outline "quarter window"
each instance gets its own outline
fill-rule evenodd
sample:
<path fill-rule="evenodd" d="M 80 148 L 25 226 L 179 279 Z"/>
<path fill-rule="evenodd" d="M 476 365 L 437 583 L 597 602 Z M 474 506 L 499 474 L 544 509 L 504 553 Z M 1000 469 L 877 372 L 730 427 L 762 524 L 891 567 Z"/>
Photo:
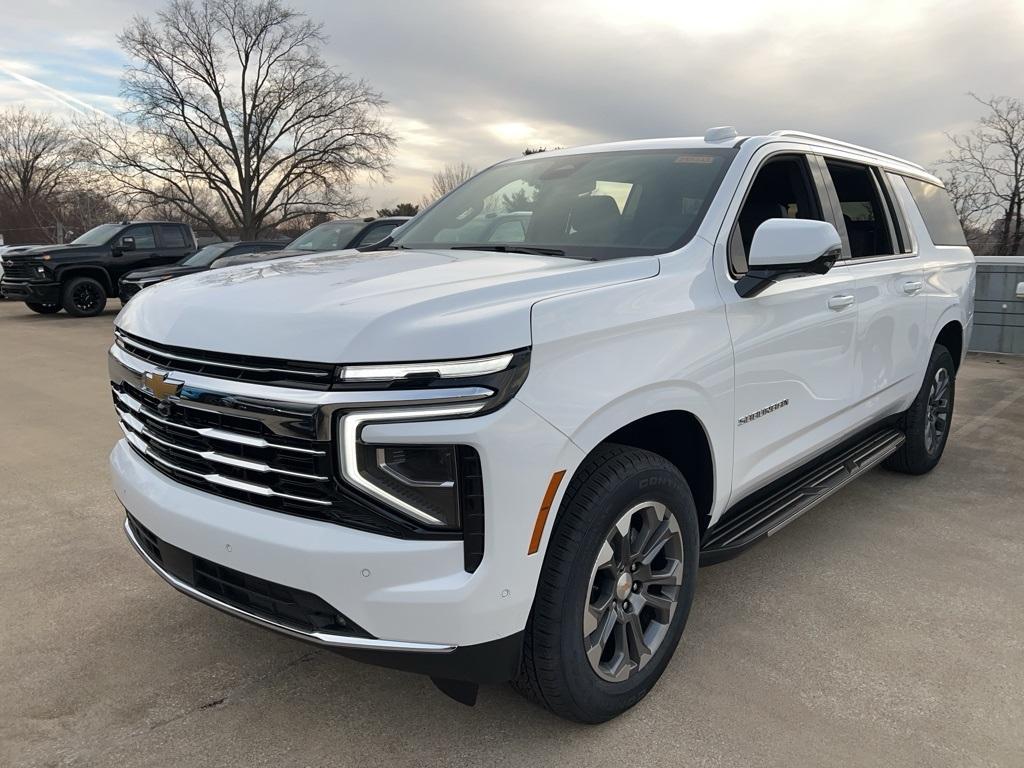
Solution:
<path fill-rule="evenodd" d="M 875 175 L 869 166 L 829 160 L 825 161 L 839 201 L 849 241 L 852 259 L 894 254 L 890 228 Z"/>
<path fill-rule="evenodd" d="M 946 190 L 940 186 L 909 177 L 903 177 L 921 214 L 933 244 L 937 245 L 966 246 L 966 241 L 962 227 Z"/>

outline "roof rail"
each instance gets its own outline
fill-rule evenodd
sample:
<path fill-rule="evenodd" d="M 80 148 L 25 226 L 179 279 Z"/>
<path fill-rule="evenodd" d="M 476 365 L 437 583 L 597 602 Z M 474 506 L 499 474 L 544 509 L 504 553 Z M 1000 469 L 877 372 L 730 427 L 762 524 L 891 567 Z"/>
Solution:
<path fill-rule="evenodd" d="M 918 169 L 926 173 L 931 173 L 921 165 L 896 156 L 880 152 L 866 147 L 806 132 L 785 129 L 772 132 L 770 136 L 800 138 L 844 148 L 851 149 L 895 161 Z"/>

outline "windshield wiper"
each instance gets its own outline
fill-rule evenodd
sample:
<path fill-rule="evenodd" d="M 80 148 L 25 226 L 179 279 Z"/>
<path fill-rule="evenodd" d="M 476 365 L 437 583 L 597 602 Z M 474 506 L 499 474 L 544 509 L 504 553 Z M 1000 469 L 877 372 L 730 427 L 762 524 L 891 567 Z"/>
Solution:
<path fill-rule="evenodd" d="M 451 246 L 450 250 L 471 250 L 490 251 L 508 253 L 520 253 L 536 255 L 565 256 L 565 251 L 557 248 L 511 245 L 498 245 L 485 244 L 481 245 L 461 245 Z"/>

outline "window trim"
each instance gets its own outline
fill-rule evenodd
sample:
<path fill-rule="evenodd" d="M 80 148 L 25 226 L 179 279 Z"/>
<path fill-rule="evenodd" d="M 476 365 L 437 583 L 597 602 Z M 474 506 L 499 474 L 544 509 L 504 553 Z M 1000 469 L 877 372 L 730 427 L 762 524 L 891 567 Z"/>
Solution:
<path fill-rule="evenodd" d="M 891 221 L 899 248 L 899 254 L 905 254 L 913 252 L 915 248 L 910 228 L 907 223 L 905 212 L 899 202 L 891 182 L 883 168 L 876 168 L 877 182 L 882 190 L 885 202 L 889 209 Z"/>
<path fill-rule="evenodd" d="M 809 189 L 812 194 L 818 196 L 816 201 L 821 220 L 835 224 L 830 200 L 827 209 L 824 202 L 826 190 L 822 185 L 822 180 L 814 171 L 811 153 L 798 149 L 781 149 L 769 153 L 759 161 L 743 191 L 739 204 L 725 232 L 725 258 L 728 277 L 734 282 L 738 281 L 743 275 L 734 271 L 731 250 L 741 214 L 756 180 L 764 167 L 782 157 L 793 157 L 803 160 Z"/>

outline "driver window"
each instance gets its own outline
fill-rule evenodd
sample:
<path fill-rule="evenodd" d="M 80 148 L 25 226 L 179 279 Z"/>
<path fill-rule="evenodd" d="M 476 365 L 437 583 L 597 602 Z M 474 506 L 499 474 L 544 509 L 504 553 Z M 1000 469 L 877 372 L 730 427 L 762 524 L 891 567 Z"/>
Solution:
<path fill-rule="evenodd" d="M 155 238 L 152 226 L 148 225 L 134 225 L 124 230 L 118 238 L 130 237 L 135 239 L 135 250 L 152 250 L 156 248 Z"/>
<path fill-rule="evenodd" d="M 812 183 L 806 158 L 801 155 L 782 155 L 771 158 L 761 166 L 750 187 L 730 236 L 728 250 L 730 270 L 736 276 L 747 273 L 747 256 L 757 227 L 766 220 L 773 218 L 789 218 L 823 220 L 820 204 Z"/>

